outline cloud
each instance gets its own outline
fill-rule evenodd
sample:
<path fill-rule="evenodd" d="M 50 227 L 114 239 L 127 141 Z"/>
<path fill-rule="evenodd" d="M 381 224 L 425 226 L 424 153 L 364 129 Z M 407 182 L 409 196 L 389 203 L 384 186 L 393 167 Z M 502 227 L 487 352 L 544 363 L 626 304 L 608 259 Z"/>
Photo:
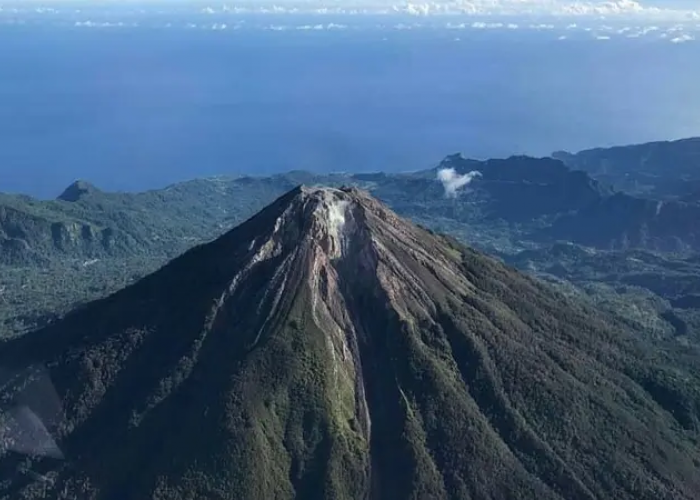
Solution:
<path fill-rule="evenodd" d="M 463 175 L 458 174 L 454 168 L 444 168 L 437 171 L 437 180 L 442 183 L 447 197 L 456 197 L 458 193 L 458 190 L 466 186 L 472 182 L 474 178 L 479 177 L 483 174 L 475 170 Z"/>
<path fill-rule="evenodd" d="M 436 0 L 420 2 L 404 1 L 392 5 L 379 0 L 362 3 L 362 7 L 368 11 L 379 12 L 395 12 L 419 16 L 435 14 L 456 14 L 486 16 L 497 16 L 501 15 L 516 16 L 537 15 L 567 17 L 635 17 L 670 18 L 691 20 L 700 18 L 700 11 L 681 8 L 651 6 L 647 1 L 627 0 Z M 390 5 L 390 9 L 384 9 L 386 5 Z"/>
<path fill-rule="evenodd" d="M 560 2 L 562 5 L 562 12 L 574 15 L 594 15 L 599 16 L 629 14 L 658 13 L 660 9 L 653 7 L 644 7 L 641 3 L 634 0 L 611 0 L 613 1 L 571 2 Z"/>
<path fill-rule="evenodd" d="M 691 35 L 685 34 L 682 35 L 674 38 L 670 40 L 671 43 L 678 44 L 696 40 L 695 39 L 695 37 Z"/>
<path fill-rule="evenodd" d="M 138 9 L 117 7 L 120 1 L 71 0 L 0 0 L 0 24 L 34 22 L 41 17 L 46 19 L 40 22 L 54 23 L 58 20 L 83 27 L 110 27 L 119 25 L 120 20 L 127 26 L 133 26 L 136 19 L 140 26 L 148 27 L 154 23 L 161 27 L 168 21 L 171 27 L 181 27 L 187 22 L 198 28 L 210 30 L 213 22 L 219 30 L 223 24 L 234 30 L 241 16 L 269 15 L 274 18 L 257 26 L 257 20 L 247 25 L 252 29 L 269 29 L 295 30 L 297 25 L 322 26 L 326 29 L 344 29 L 343 25 L 333 26 L 327 22 L 346 23 L 353 29 L 372 29 L 365 20 L 354 21 L 364 15 L 401 17 L 391 22 L 382 21 L 376 28 L 412 29 L 426 27 L 425 16 L 436 16 L 445 20 L 442 26 L 453 29 L 504 30 L 536 30 L 579 31 L 615 33 L 632 39 L 646 36 L 645 25 L 669 26 L 678 25 L 689 29 L 700 30 L 700 0 L 679 0 L 675 2 L 656 0 L 341 0 L 269 0 L 234 2 L 210 2 L 203 0 L 153 0 L 145 2 L 138 1 Z M 687 41 L 681 34 L 668 31 L 667 40 Z M 32 19 L 25 20 L 24 15 Z"/>
<path fill-rule="evenodd" d="M 475 29 L 499 29 L 504 27 L 503 23 L 491 23 L 479 22 L 475 22 L 473 23 L 472 23 L 471 27 Z"/>
<path fill-rule="evenodd" d="M 89 20 L 85 21 L 76 21 L 74 24 L 75 27 L 102 28 L 124 27 L 127 26 L 124 22 L 102 22 L 96 21 Z M 134 24 L 131 25 L 133 28 Z"/>
<path fill-rule="evenodd" d="M 174 12 L 191 9 L 200 14 L 288 14 L 292 13 L 315 14 L 388 14 L 397 13 L 419 16 L 438 14 L 455 14 L 479 16 L 545 16 L 582 17 L 641 17 L 675 19 L 689 21 L 700 19 L 700 6 L 690 1 L 676 3 L 645 0 L 416 0 L 346 0 L 342 1 L 328 0 L 286 0 L 282 2 L 263 0 L 258 2 L 214 2 L 210 4 L 198 1 L 187 7 L 181 7 L 189 2 L 173 7 Z M 62 0 L 13 0 L 12 5 L 17 4 L 16 10 L 38 9 L 43 13 L 50 13 L 54 8 L 46 6 L 58 4 Z M 142 10 L 168 11 L 170 0 L 144 2 Z M 83 5 L 92 10 L 112 10 L 110 2 L 99 2 L 84 0 L 75 4 Z"/>

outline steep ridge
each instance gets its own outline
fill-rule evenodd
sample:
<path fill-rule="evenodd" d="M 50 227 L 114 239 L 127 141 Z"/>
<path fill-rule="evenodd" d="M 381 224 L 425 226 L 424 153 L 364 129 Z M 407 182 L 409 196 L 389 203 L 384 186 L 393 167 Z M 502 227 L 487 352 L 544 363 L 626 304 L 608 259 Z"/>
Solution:
<path fill-rule="evenodd" d="M 685 196 L 697 190 L 700 186 L 700 138 L 688 138 L 674 141 L 658 141 L 640 144 L 586 150 L 573 154 L 561 151 L 553 153 L 554 157 L 563 161 L 572 168 L 586 171 L 600 181 L 614 185 L 616 188 L 635 195 L 645 195 L 663 199 L 674 199 Z"/>
<path fill-rule="evenodd" d="M 697 447 L 700 407 L 695 353 L 646 348 L 621 323 L 553 292 L 550 288 L 453 241 L 405 221 L 361 190 L 297 187 L 240 226 L 211 243 L 194 248 L 155 273 L 110 297 L 84 306 L 53 325 L 0 346 L 0 408 L 4 409 L 0 438 L 0 498 L 309 499 L 494 499 L 517 498 L 548 499 L 692 499 L 700 495 L 700 452 Z"/>
<path fill-rule="evenodd" d="M 478 161 L 466 159 L 457 154 L 446 157 L 438 168 L 454 168 L 458 174 L 464 174 L 470 171 L 477 171 L 481 174 L 471 187 L 478 192 L 483 192 L 488 202 L 485 215 L 489 218 L 499 218 L 512 222 L 527 222 L 540 217 L 554 216 L 581 209 L 598 202 L 613 194 L 612 190 L 581 171 L 570 170 L 561 161 L 550 158 L 536 158 L 524 156 L 515 156 L 504 159 L 493 159 L 485 161 Z"/>

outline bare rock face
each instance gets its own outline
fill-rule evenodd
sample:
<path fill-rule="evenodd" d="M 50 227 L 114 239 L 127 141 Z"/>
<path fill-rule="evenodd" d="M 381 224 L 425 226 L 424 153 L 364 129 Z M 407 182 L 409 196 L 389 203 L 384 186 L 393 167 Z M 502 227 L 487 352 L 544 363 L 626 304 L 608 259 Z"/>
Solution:
<path fill-rule="evenodd" d="M 94 302 L 46 328 L 0 346 L 0 498 L 157 499 L 487 499 L 691 499 L 700 496 L 699 397 L 696 354 L 645 344 L 621 322 L 559 295 L 542 284 L 461 245 L 403 220 L 363 191 L 302 186 L 286 194 L 245 223 L 211 243 L 194 248 L 150 276 L 102 301 Z"/>

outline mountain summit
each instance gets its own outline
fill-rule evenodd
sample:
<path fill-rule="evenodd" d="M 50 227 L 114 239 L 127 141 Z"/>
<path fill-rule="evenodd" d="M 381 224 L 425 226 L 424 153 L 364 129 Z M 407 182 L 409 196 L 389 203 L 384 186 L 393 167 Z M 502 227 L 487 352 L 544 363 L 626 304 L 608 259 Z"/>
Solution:
<path fill-rule="evenodd" d="M 211 243 L 194 248 L 150 276 L 105 299 L 87 305 L 46 328 L 0 345 L 0 409 L 5 408 L 0 435 L 0 498 L 157 499 L 655 499 L 692 499 L 700 494 L 699 406 L 696 357 L 648 348 L 621 323 L 553 292 L 550 288 L 487 257 L 403 220 L 362 190 L 297 187 L 240 226 Z"/>
<path fill-rule="evenodd" d="M 101 192 L 98 188 L 86 181 L 82 180 L 77 180 L 70 185 L 56 199 L 71 202 L 76 202 L 87 196 Z"/>

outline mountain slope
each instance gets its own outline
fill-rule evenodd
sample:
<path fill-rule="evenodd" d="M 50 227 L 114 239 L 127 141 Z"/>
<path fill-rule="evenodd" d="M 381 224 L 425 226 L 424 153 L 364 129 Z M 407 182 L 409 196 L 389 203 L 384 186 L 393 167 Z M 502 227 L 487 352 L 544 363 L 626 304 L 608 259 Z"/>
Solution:
<path fill-rule="evenodd" d="M 622 249 L 639 248 L 659 251 L 686 252 L 698 251 L 700 247 L 700 205 L 675 201 L 659 201 L 634 197 L 620 192 L 574 213 L 562 216 L 544 232 L 559 239 L 567 239 L 582 244 L 604 249 Z"/>
<path fill-rule="evenodd" d="M 292 191 L 253 218 L 211 244 L 195 248 L 156 273 L 106 299 L 87 306 L 50 327 L 0 346 L 0 366 L 14 374 L 29 366 L 46 366 L 63 405 L 62 419 L 45 418 L 46 410 L 29 403 L 22 377 L 8 379 L 2 394 L 6 407 L 22 403 L 46 420 L 66 459 L 45 458 L 32 461 L 29 474 L 23 457 L 10 451 L 0 461 L 0 494 L 7 498 L 64 498 L 139 498 L 558 498 L 694 498 L 698 493 L 698 379 L 684 368 L 697 361 L 661 352 L 648 354 L 621 325 L 567 300 L 537 282 L 457 244 L 405 222 L 363 192 L 303 188 Z"/>
<path fill-rule="evenodd" d="M 0 462 L 1 498 L 154 498 L 163 499 L 376 498 L 691 499 L 700 494 L 699 403 L 696 354 L 644 348 L 623 326 L 559 295 L 543 285 L 458 244 L 406 222 L 362 191 L 299 187 L 215 242 L 194 248 L 155 273 L 108 298 L 87 305 L 52 326 L 0 345 L 0 404 L 9 410 Z M 31 412 L 56 439 L 60 452 L 45 444 L 33 452 L 47 456 L 29 459 L 15 450 L 31 448 L 18 416 Z M 26 367 L 43 367 L 61 402 L 61 411 L 31 393 Z"/>

